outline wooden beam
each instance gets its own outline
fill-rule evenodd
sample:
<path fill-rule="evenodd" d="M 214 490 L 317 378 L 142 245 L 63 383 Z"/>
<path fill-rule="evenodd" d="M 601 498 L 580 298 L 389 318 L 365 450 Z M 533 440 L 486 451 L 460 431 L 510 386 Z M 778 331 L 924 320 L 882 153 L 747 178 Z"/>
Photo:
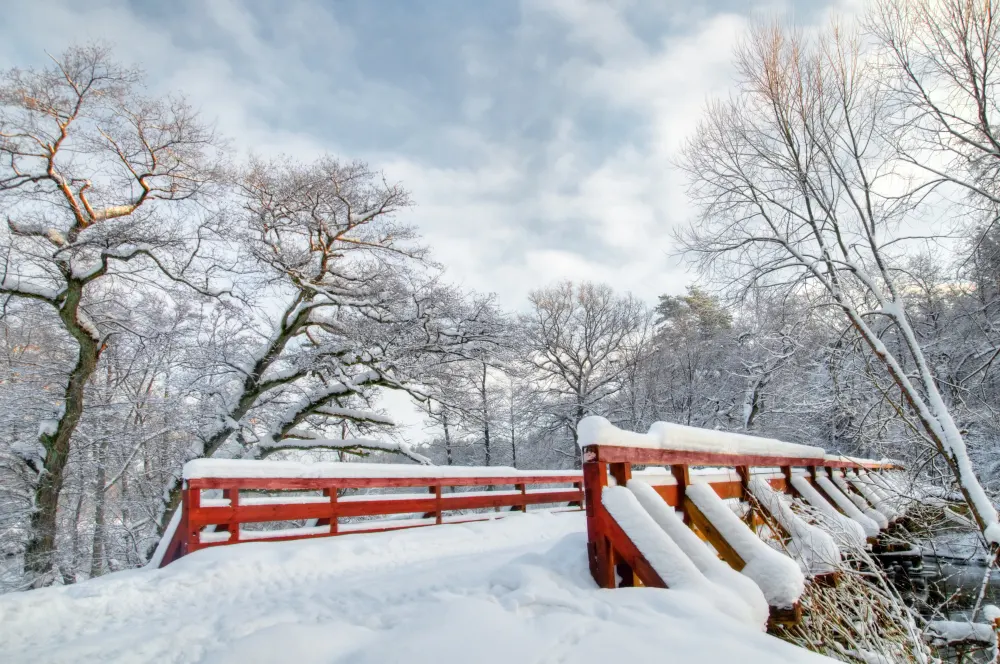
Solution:
<path fill-rule="evenodd" d="M 625 487 L 631 478 L 631 463 L 613 463 L 609 465 L 609 474 L 614 478 L 617 485 Z"/>
<path fill-rule="evenodd" d="M 685 502 L 685 510 L 689 514 L 692 524 L 701 532 L 722 558 L 726 562 L 736 571 L 741 571 L 747 564 L 709 520 L 687 496 Z"/>
<path fill-rule="evenodd" d="M 603 509 L 601 518 L 603 530 L 606 532 L 615 553 L 614 557 L 622 560 L 628 568 L 630 568 L 643 585 L 648 587 L 667 588 L 667 584 L 652 567 L 631 539 L 607 511 Z"/>

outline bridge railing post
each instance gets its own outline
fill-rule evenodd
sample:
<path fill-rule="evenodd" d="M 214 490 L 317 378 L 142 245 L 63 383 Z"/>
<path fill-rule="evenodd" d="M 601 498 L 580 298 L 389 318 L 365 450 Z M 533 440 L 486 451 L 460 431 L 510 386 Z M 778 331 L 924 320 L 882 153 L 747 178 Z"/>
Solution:
<path fill-rule="evenodd" d="M 668 467 L 674 478 L 676 484 L 677 508 L 681 513 L 683 521 L 686 525 L 691 526 L 691 518 L 687 508 L 685 499 L 687 487 L 690 483 L 690 473 L 689 466 L 685 464 L 675 464 Z"/>
<path fill-rule="evenodd" d="M 585 509 L 588 537 L 588 557 L 592 576 L 600 588 L 615 588 L 614 556 L 609 537 L 604 531 L 606 516 L 601 500 L 602 491 L 608 484 L 608 464 L 598 461 L 596 451 L 584 449 L 582 465 Z"/>
<path fill-rule="evenodd" d="M 186 480 L 182 494 L 182 521 L 179 527 L 183 527 L 184 531 L 184 536 L 182 542 L 184 555 L 192 553 L 200 548 L 200 527 L 191 525 L 191 512 L 199 509 L 201 502 L 201 492 L 200 488 L 196 488 L 192 489 Z"/>

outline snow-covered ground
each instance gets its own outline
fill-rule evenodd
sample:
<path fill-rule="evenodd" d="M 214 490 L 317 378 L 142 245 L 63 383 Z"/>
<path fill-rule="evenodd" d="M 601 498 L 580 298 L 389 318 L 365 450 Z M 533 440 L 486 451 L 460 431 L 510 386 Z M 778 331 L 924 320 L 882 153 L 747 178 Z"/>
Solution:
<path fill-rule="evenodd" d="M 0 662 L 305 662 L 373 664 L 559 662 L 606 664 L 610 662 L 677 662 L 763 664 L 830 662 L 826 658 L 792 647 L 720 612 L 707 600 L 680 590 L 632 589 L 598 590 L 587 569 L 583 515 L 534 513 L 488 522 L 292 542 L 243 544 L 200 551 L 161 570 L 124 572 L 71 586 L 0 596 Z"/>

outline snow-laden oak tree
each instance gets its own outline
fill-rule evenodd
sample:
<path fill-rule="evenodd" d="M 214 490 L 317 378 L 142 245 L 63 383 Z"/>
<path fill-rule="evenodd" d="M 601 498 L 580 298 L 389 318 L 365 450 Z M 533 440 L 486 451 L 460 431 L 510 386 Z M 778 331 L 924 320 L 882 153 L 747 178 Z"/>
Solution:
<path fill-rule="evenodd" d="M 220 307 L 191 352 L 192 381 L 207 419 L 188 457 L 254 458 L 285 450 L 332 449 L 360 455 L 373 450 L 399 453 L 422 464 L 429 461 L 403 441 L 372 434 L 390 428 L 393 422 L 376 408 L 379 388 L 400 389 L 424 399 L 421 382 L 433 365 L 476 354 L 494 344 L 501 316 L 490 298 L 469 297 L 441 283 L 436 268 L 429 263 L 413 229 L 397 221 L 396 214 L 411 203 L 407 192 L 364 164 L 325 157 L 306 165 L 285 159 L 253 160 L 237 179 L 240 210 L 229 220 L 242 268 L 233 287 L 255 306 L 236 309 Z M 165 528 L 178 503 L 180 482 L 176 475 L 168 486 L 166 512 L 159 525 Z"/>
<path fill-rule="evenodd" d="M 778 27 L 757 26 L 737 52 L 740 94 L 711 104 L 696 134 L 686 147 L 684 166 L 691 180 L 690 195 L 700 209 L 699 221 L 683 236 L 684 246 L 701 259 L 702 266 L 736 288 L 801 295 L 837 310 L 897 392 L 900 417 L 946 461 L 987 542 L 995 549 L 1000 542 L 997 513 L 973 471 L 962 433 L 912 323 L 906 300 L 915 283 L 907 268 L 914 251 L 947 239 L 940 214 L 966 213 L 965 207 L 950 207 L 944 180 L 933 172 L 921 172 L 900 146 L 919 139 L 901 119 L 913 114 L 924 118 L 925 111 L 899 95 L 899 78 L 887 75 L 886 61 L 863 51 L 861 36 L 835 24 L 814 41 Z"/>
<path fill-rule="evenodd" d="M 0 234 L 0 294 L 46 304 L 54 314 L 49 323 L 60 326 L 76 345 L 72 367 L 67 369 L 50 411 L 37 429 L 37 444 L 22 449 L 25 460 L 37 474 L 25 562 L 43 584 L 51 577 L 58 504 L 73 433 L 83 413 L 85 386 L 96 368 L 102 351 L 120 330 L 115 302 L 92 297 L 101 283 L 110 279 L 148 280 L 152 271 L 179 280 L 190 255 L 190 242 L 198 240 L 202 215 L 193 205 L 218 180 L 216 139 L 212 131 L 180 97 L 148 98 L 141 93 L 141 75 L 116 63 L 104 47 L 71 48 L 43 69 L 10 69 L 0 77 L 0 208 L 6 223 Z"/>

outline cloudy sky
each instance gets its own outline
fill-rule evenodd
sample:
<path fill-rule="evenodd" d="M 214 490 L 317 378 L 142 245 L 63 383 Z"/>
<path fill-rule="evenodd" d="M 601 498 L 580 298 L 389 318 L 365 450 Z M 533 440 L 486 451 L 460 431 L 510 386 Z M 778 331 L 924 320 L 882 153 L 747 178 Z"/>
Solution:
<path fill-rule="evenodd" d="M 701 106 L 713 95 L 728 94 L 732 83 L 731 48 L 752 16 L 782 14 L 805 26 L 823 20 L 830 8 L 851 11 L 847 0 L 772 0 L 328 0 L 324 2 L 208 0 L 47 0 L 4 4 L 0 33 L 0 67 L 38 63 L 71 44 L 100 39 L 114 44 L 121 59 L 144 67 L 151 91 L 182 90 L 241 150 L 309 157 L 328 151 L 344 157 L 364 159 L 412 191 L 417 206 L 404 214 L 419 227 L 452 280 L 479 291 L 496 292 L 507 307 L 520 307 L 529 289 L 561 278 L 605 280 L 651 301 L 661 292 L 680 292 L 692 277 L 671 253 L 670 229 L 691 220 L 681 178 L 672 165 L 678 146 L 697 123 Z"/>

